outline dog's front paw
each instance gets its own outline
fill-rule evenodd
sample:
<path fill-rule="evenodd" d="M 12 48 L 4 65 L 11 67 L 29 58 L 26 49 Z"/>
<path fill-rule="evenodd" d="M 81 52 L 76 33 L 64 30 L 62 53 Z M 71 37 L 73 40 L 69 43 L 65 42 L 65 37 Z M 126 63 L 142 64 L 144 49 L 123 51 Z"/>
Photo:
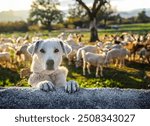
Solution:
<path fill-rule="evenodd" d="M 37 86 L 39 89 L 47 92 L 50 91 L 54 91 L 55 89 L 53 83 L 49 81 L 41 81 L 43 82 L 39 82 Z"/>
<path fill-rule="evenodd" d="M 72 80 L 70 81 L 68 81 L 65 87 L 65 91 L 68 93 L 73 93 L 78 91 L 79 90 L 79 86 L 77 82 Z"/>

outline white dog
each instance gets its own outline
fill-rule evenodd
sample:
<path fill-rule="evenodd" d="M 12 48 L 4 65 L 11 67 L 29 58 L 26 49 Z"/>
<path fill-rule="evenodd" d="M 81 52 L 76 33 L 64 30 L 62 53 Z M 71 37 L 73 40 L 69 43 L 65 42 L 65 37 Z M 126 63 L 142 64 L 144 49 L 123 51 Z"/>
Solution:
<path fill-rule="evenodd" d="M 28 52 L 32 55 L 32 59 L 31 72 L 33 72 L 30 76 L 29 80 L 28 81 L 31 85 L 33 87 L 37 87 L 42 90 L 45 91 L 51 91 L 55 90 L 55 86 L 58 87 L 65 86 L 65 91 L 69 93 L 73 93 L 77 91 L 79 87 L 77 83 L 78 82 L 72 81 L 66 82 L 66 78 L 68 73 L 68 70 L 64 67 L 60 66 L 60 65 L 62 61 L 62 56 L 65 55 L 67 56 L 72 50 L 72 48 L 67 44 L 58 39 L 50 39 L 48 40 L 42 40 L 35 42 L 28 47 Z"/>

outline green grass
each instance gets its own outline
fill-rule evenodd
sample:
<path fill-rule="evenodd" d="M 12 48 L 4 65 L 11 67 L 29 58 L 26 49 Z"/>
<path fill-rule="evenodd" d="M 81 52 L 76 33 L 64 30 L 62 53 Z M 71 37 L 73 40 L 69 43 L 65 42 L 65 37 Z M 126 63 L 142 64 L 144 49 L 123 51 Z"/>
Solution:
<path fill-rule="evenodd" d="M 150 66 L 147 64 L 143 64 L 135 62 L 130 62 L 132 63 L 127 62 L 126 65 L 128 66 L 121 68 L 117 68 L 112 65 L 108 68 L 104 67 L 104 77 L 96 78 L 95 77 L 95 68 L 93 67 L 91 68 L 92 74 L 90 75 L 83 76 L 82 73 L 82 68 L 75 69 L 74 65 L 68 66 L 66 67 L 70 70 L 68 76 L 68 80 L 74 79 L 79 83 L 81 87 L 92 88 L 110 87 L 128 88 L 141 89 L 141 88 L 148 89 L 148 85 L 150 84 L 150 76 L 146 78 L 144 77 L 148 76 L 146 74 L 146 70 L 150 70 Z"/>
<path fill-rule="evenodd" d="M 147 73 L 149 69 L 150 71 L 150 66 L 147 64 L 143 64 L 135 62 L 126 62 L 126 67 L 121 68 L 117 68 L 112 65 L 109 68 L 105 67 L 104 68 L 104 77 L 95 78 L 95 67 L 92 67 L 91 70 L 92 74 L 90 75 L 83 76 L 82 73 L 82 69 L 81 67 L 77 69 L 75 68 L 74 64 L 70 65 L 71 66 L 66 65 L 67 63 L 66 59 L 65 62 L 62 64 L 65 65 L 69 70 L 68 76 L 67 80 L 75 80 L 79 83 L 80 87 L 87 88 L 94 88 L 109 87 L 128 88 L 141 89 L 146 89 L 150 88 L 148 86 L 150 83 L 150 76 L 147 76 Z M 29 86 L 27 82 L 27 79 L 29 78 L 21 79 L 19 76 L 19 72 L 13 71 L 13 70 L 0 67 L 0 86 Z"/>
<path fill-rule="evenodd" d="M 100 29 L 99 32 L 101 34 L 111 33 L 112 34 L 119 34 L 123 32 L 136 33 L 144 34 L 150 31 L 150 23 L 146 23 L 144 24 L 125 24 L 119 25 L 118 24 L 119 28 L 118 30 L 112 29 L 105 29 L 107 30 L 103 29 Z"/>

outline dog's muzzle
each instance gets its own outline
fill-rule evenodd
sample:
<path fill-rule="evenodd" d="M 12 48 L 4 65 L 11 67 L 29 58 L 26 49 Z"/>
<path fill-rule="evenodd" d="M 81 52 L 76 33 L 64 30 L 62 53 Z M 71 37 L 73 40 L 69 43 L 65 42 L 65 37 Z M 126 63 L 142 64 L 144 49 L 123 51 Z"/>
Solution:
<path fill-rule="evenodd" d="M 46 69 L 49 70 L 54 70 L 54 60 L 50 59 L 48 61 L 47 59 L 46 65 Z"/>

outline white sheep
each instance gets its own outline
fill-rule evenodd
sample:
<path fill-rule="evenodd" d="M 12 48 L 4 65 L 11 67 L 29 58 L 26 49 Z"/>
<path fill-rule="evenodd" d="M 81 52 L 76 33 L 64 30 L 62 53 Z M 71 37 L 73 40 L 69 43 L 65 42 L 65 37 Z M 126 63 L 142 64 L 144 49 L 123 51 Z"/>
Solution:
<path fill-rule="evenodd" d="M 66 33 L 62 32 L 63 33 L 60 33 L 57 37 L 62 40 L 66 40 Z"/>
<path fill-rule="evenodd" d="M 112 60 L 116 60 L 116 62 L 115 66 L 117 66 L 119 64 L 119 67 L 121 67 L 125 65 L 124 61 L 126 56 L 129 55 L 129 51 L 127 49 L 123 48 L 117 49 L 119 48 L 115 48 L 107 52 L 107 55 L 105 60 L 105 64 L 107 64 L 111 62 Z M 120 61 L 120 65 L 118 62 Z"/>
<path fill-rule="evenodd" d="M 85 46 L 81 48 L 78 49 L 76 56 L 76 67 L 79 67 L 81 63 L 82 58 L 83 58 L 82 54 L 82 50 L 84 50 L 86 52 L 98 53 L 99 51 L 98 47 L 97 46 L 97 45 L 92 46 L 94 45 L 88 45 L 86 46 Z"/>
<path fill-rule="evenodd" d="M 8 66 L 6 65 L 11 62 L 11 58 L 9 52 L 0 52 L 0 64 Z"/>
<path fill-rule="evenodd" d="M 76 57 L 77 50 L 73 49 L 71 53 L 69 54 L 67 58 L 68 60 L 68 65 L 71 65 L 72 61 L 75 61 Z"/>
<path fill-rule="evenodd" d="M 71 62 L 74 61 L 75 61 L 77 50 L 82 47 L 82 46 L 77 43 L 74 39 L 72 34 L 69 34 L 68 39 L 67 37 L 66 43 L 72 47 L 72 51 L 68 56 L 68 65 L 71 65 Z"/>
<path fill-rule="evenodd" d="M 87 74 L 86 73 L 86 68 L 87 66 L 88 74 L 91 74 L 90 69 L 90 67 L 91 65 L 96 67 L 96 71 L 95 76 L 98 77 L 99 77 L 99 68 L 100 70 L 100 75 L 102 78 L 103 74 L 103 66 L 106 56 L 106 54 L 105 53 L 101 54 L 97 54 L 89 52 L 84 52 L 86 51 L 82 50 L 83 62 L 83 75 Z"/>
<path fill-rule="evenodd" d="M 28 53 L 27 49 L 29 45 L 30 44 L 25 44 L 21 46 L 16 52 L 16 56 L 19 56 L 19 63 L 22 62 L 24 62 L 31 63 L 32 59 L 30 54 Z"/>

